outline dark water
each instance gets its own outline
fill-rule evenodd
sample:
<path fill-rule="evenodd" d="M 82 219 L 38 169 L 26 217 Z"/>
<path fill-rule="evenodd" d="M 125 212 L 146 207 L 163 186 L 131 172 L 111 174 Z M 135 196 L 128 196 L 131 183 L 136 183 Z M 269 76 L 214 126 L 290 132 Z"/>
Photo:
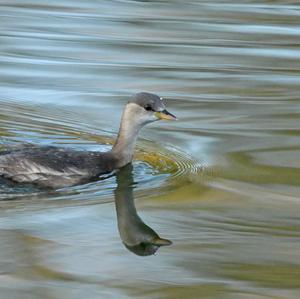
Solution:
<path fill-rule="evenodd" d="M 121 111 L 129 96 L 138 91 L 150 91 L 165 97 L 168 109 L 180 118 L 177 123 L 159 122 L 144 128 L 138 143 L 133 172 L 135 205 L 140 218 L 162 237 L 172 240 L 173 245 L 160 248 L 155 256 L 140 257 L 127 250 L 120 239 L 114 202 L 115 176 L 85 185 L 62 189 L 51 193 L 0 184 L 0 298 L 149 298 L 232 298 L 236 299 L 289 298 L 298 299 L 300 295 L 300 99 L 300 5 L 295 1 L 62 1 L 11 1 L 0 1 L 0 126 L 1 144 L 27 142 L 65 146 L 79 149 L 104 150 L 110 147 L 117 133 Z"/>

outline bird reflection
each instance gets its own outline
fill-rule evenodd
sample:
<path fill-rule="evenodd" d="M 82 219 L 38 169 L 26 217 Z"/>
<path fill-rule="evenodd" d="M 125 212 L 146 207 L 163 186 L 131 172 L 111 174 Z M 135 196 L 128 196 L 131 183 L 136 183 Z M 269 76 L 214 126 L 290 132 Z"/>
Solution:
<path fill-rule="evenodd" d="M 154 254 L 161 246 L 172 245 L 171 241 L 166 239 L 160 238 L 158 234 L 150 227 L 144 223 L 137 213 L 134 202 L 133 195 L 134 182 L 132 170 L 133 170 L 132 164 L 128 164 L 128 165 L 119 170 L 116 174 L 117 186 L 115 190 L 115 200 L 119 233 L 123 243 L 127 249 L 140 256 L 146 256 Z"/>

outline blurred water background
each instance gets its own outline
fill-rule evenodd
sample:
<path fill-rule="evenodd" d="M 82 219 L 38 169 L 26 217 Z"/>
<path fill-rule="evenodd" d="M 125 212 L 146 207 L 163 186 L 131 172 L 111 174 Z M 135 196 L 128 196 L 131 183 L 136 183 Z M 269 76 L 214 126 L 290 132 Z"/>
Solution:
<path fill-rule="evenodd" d="M 300 78 L 300 4 L 296 1 L 235 1 L 142 1 L 0 0 L 0 126 L 1 144 L 27 142 L 56 145 L 89 150 L 104 150 L 109 148 L 117 134 L 121 112 L 129 96 L 139 91 L 153 92 L 165 97 L 168 110 L 178 116 L 179 122 L 158 122 L 143 129 L 137 148 L 134 170 L 136 208 L 144 221 L 163 236 L 174 241 L 172 246 L 161 248 L 155 256 L 139 257 L 126 250 L 119 239 L 114 202 L 115 177 L 50 193 L 0 185 L 0 298 L 109 298 L 163 298 L 298 299 L 300 295 Z"/>

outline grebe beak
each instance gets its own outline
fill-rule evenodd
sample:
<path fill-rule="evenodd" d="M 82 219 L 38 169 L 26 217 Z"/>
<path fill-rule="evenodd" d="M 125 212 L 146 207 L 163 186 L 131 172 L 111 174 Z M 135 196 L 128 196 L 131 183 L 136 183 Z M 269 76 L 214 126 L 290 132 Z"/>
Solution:
<path fill-rule="evenodd" d="M 156 117 L 163 120 L 177 120 L 176 116 L 172 114 L 165 109 L 166 110 L 163 110 L 159 112 L 155 112 Z"/>

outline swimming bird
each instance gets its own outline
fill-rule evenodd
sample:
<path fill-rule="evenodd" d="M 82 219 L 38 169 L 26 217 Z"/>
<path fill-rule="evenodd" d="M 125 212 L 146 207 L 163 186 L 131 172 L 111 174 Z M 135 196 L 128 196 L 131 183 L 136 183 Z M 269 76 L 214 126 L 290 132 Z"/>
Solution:
<path fill-rule="evenodd" d="M 141 92 L 133 96 L 126 105 L 121 118 L 121 122 L 118 135 L 115 143 L 110 151 L 104 152 L 80 151 L 52 146 L 40 146 L 29 144 L 13 147 L 6 147 L 0 154 L 0 177 L 19 183 L 30 183 L 42 187 L 55 189 L 75 185 L 82 184 L 97 179 L 100 175 L 109 173 L 116 169 L 123 167 L 132 161 L 135 146 L 139 131 L 145 125 L 161 119 L 170 120 L 176 120 L 175 116 L 167 111 L 162 98 L 157 95 L 145 92 Z"/>

